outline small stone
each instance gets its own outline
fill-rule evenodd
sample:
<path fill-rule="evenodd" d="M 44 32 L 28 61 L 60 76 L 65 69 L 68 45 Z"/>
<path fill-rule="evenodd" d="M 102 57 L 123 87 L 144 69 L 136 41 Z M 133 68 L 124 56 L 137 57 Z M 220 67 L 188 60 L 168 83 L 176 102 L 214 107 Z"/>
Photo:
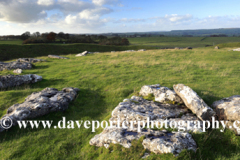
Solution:
<path fill-rule="evenodd" d="M 20 74 L 22 73 L 22 69 L 17 69 L 13 71 L 13 73 Z"/>
<path fill-rule="evenodd" d="M 62 57 L 57 55 L 48 55 L 49 58 L 62 59 L 70 59 L 66 57 Z"/>

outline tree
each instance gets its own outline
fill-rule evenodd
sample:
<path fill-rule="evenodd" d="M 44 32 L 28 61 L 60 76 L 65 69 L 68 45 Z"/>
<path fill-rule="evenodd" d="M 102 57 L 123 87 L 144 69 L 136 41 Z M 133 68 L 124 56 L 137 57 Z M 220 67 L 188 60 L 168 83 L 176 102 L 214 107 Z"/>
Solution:
<path fill-rule="evenodd" d="M 23 33 L 20 37 L 20 39 L 25 40 L 29 38 L 31 34 L 30 33 L 28 30 L 27 32 Z"/>
<path fill-rule="evenodd" d="M 46 36 L 48 37 L 46 37 L 48 41 L 55 41 L 56 35 L 56 33 L 52 32 L 51 32 Z"/>
<path fill-rule="evenodd" d="M 60 40 L 61 42 L 62 40 L 63 39 L 65 38 L 65 34 L 63 32 L 59 32 L 57 35 L 57 36 Z"/>

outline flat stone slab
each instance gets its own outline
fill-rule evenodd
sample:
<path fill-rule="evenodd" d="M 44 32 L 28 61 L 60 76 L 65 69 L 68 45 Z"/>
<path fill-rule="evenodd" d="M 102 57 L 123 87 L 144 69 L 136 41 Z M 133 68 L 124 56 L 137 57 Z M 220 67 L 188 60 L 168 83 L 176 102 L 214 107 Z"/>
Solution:
<path fill-rule="evenodd" d="M 161 86 L 160 84 L 157 84 L 153 85 L 144 85 L 141 89 L 139 93 L 140 95 L 145 96 L 150 95 L 148 94 L 153 94 L 155 97 L 155 101 L 163 103 L 172 102 L 174 102 L 182 104 L 183 102 L 181 98 L 176 94 L 176 92 L 166 87 Z"/>
<path fill-rule="evenodd" d="M 24 70 L 29 69 L 33 68 L 32 67 L 32 64 L 28 62 L 19 62 L 16 61 L 7 63 L 1 62 L 0 65 L 0 71 L 5 70 L 20 69 Z"/>
<path fill-rule="evenodd" d="M 45 60 L 32 58 L 20 58 L 15 61 L 20 62 L 25 62 L 32 63 L 41 62 L 45 62 Z"/>
<path fill-rule="evenodd" d="M 127 121 L 143 121 L 147 124 L 147 119 L 152 120 L 162 120 L 172 118 L 176 118 L 183 114 L 188 112 L 188 109 L 184 106 L 175 105 L 171 104 L 164 104 L 146 100 L 141 97 L 133 96 L 132 95 L 131 99 L 125 99 L 124 102 L 119 103 L 119 104 L 112 112 L 112 117 L 109 119 L 112 121 L 118 121 L 120 118 L 120 122 Z M 117 123 L 112 123 L 115 124 Z"/>
<path fill-rule="evenodd" d="M 29 74 L 27 75 L 12 75 L 0 76 L 0 88 L 5 88 L 19 86 L 24 84 L 35 83 L 42 80 L 42 77 L 35 74 Z"/>
<path fill-rule="evenodd" d="M 107 148 L 108 148 L 111 143 L 115 144 L 119 144 L 126 148 L 130 148 L 132 140 L 138 140 L 140 137 L 145 136 L 145 138 L 142 143 L 143 147 L 157 154 L 167 153 L 171 153 L 175 155 L 177 155 L 184 149 L 192 150 L 196 151 L 197 147 L 196 143 L 193 139 L 191 135 L 188 133 L 177 132 L 157 131 L 146 129 L 141 130 L 141 132 L 137 132 L 136 130 L 133 130 L 115 127 L 106 127 L 103 132 L 99 134 L 94 136 L 90 141 L 90 145 L 94 145 L 99 147 L 103 146 Z"/>
<path fill-rule="evenodd" d="M 213 110 L 213 109 L 208 106 L 197 94 L 196 92 L 195 92 L 189 87 L 182 84 L 176 84 L 178 85 L 174 85 L 173 87 L 175 91 L 178 95 L 184 102 L 184 103 L 192 112 L 196 114 L 199 119 L 204 120 L 211 120 L 213 116 L 214 118 L 216 115 L 216 114 Z"/>
<path fill-rule="evenodd" d="M 57 55 L 48 55 L 49 58 L 62 59 L 70 59 L 66 57 L 62 57 Z"/>
<path fill-rule="evenodd" d="M 33 119 L 37 117 L 45 115 L 51 112 L 62 111 L 66 110 L 68 107 L 69 103 L 75 99 L 79 90 L 80 89 L 68 87 L 70 88 L 63 88 L 62 92 L 57 90 L 58 89 L 52 88 L 46 88 L 43 90 L 39 92 L 35 92 L 28 96 L 23 103 L 19 104 L 15 104 L 8 108 L 7 112 L 8 113 L 4 115 L 0 121 L 0 123 L 1 123 L 3 119 L 9 117 L 12 121 L 13 126 L 16 125 L 18 120 L 31 119 Z M 5 130 L 0 124 L 0 132 L 4 131 Z"/>

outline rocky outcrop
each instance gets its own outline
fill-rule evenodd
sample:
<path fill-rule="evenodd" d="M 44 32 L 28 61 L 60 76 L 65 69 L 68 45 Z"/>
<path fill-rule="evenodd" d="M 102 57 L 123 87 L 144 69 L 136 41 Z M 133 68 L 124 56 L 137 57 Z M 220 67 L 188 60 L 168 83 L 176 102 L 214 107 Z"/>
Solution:
<path fill-rule="evenodd" d="M 15 62 L 3 63 L 5 62 L 0 62 L 0 71 L 5 70 L 20 69 L 24 70 L 26 69 L 30 69 L 32 68 L 32 64 L 28 62 L 21 62 L 13 61 Z"/>
<path fill-rule="evenodd" d="M 20 58 L 15 61 L 20 62 L 25 62 L 32 63 L 41 62 L 45 62 L 45 60 L 32 58 Z"/>
<path fill-rule="evenodd" d="M 13 71 L 13 73 L 20 74 L 22 73 L 22 69 L 17 69 Z"/>
<path fill-rule="evenodd" d="M 150 95 L 148 94 L 153 94 L 155 97 L 155 101 L 163 103 L 172 102 L 177 103 L 181 103 L 179 104 L 183 103 L 182 99 L 174 92 L 176 91 L 170 90 L 170 89 L 166 87 L 162 87 L 158 84 L 154 84 L 156 85 L 144 85 L 141 89 L 139 93 L 140 95 L 145 96 Z"/>
<path fill-rule="evenodd" d="M 42 80 L 42 77 L 35 74 L 29 74 L 27 75 L 12 75 L 0 76 L 0 88 L 5 88 L 19 86 L 24 84 L 35 83 Z"/>
<path fill-rule="evenodd" d="M 57 55 L 48 55 L 49 58 L 62 59 L 70 59 L 66 57 L 62 57 Z"/>
<path fill-rule="evenodd" d="M 63 88 L 62 92 L 57 90 L 58 89 L 50 88 L 46 88 L 43 90 L 39 92 L 35 92 L 28 96 L 23 103 L 19 104 L 15 104 L 9 108 L 8 107 L 7 114 L 3 116 L 0 122 L 1 123 L 3 119 L 9 117 L 12 121 L 12 126 L 16 125 L 18 120 L 31 119 L 33 119 L 37 117 L 45 115 L 51 112 L 62 111 L 66 110 L 68 107 L 69 103 L 75 99 L 79 90 L 80 89 L 74 88 L 69 88 Z M 4 130 L 6 130 L 1 126 L 3 125 L 0 125 L 0 132 Z"/>
<path fill-rule="evenodd" d="M 154 131 L 149 129 L 141 130 L 141 132 L 138 132 L 135 130 L 126 129 L 114 127 L 106 127 L 103 132 L 99 134 L 94 136 L 90 141 L 90 145 L 94 145 L 99 147 L 103 146 L 107 148 L 109 147 L 110 143 L 117 144 L 119 144 L 126 148 L 130 148 L 132 140 L 138 140 L 140 137 L 145 136 L 145 138 L 142 143 L 143 147 L 157 154 L 166 153 L 171 153 L 175 155 L 177 155 L 184 149 L 192 150 L 196 151 L 197 146 L 191 135 L 189 133 L 175 132 L 170 133 L 164 130 L 162 131 Z"/>
<path fill-rule="evenodd" d="M 187 107 L 194 113 L 196 114 L 199 119 L 204 120 L 211 120 L 213 116 L 217 115 L 216 114 L 213 110 L 213 109 L 208 106 L 197 94 L 196 92 L 195 92 L 189 87 L 182 84 L 176 84 L 178 85 L 174 85 L 173 87 L 175 91 L 184 102 Z"/>

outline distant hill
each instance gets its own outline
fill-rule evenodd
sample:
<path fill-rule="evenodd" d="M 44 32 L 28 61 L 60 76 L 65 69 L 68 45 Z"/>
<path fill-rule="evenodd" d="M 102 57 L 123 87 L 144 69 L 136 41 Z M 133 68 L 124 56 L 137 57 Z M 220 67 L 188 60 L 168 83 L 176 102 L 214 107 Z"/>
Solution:
<path fill-rule="evenodd" d="M 217 29 L 206 29 L 188 30 L 178 30 L 164 31 L 160 31 L 142 32 L 136 32 L 118 33 L 104 33 L 103 35 L 109 36 L 113 36 L 117 35 L 119 36 L 136 37 L 140 37 L 159 36 L 179 36 L 194 37 L 198 36 L 205 37 L 214 37 L 221 36 L 219 37 L 230 36 L 236 36 L 236 37 L 240 36 L 240 28 L 221 28 Z"/>

